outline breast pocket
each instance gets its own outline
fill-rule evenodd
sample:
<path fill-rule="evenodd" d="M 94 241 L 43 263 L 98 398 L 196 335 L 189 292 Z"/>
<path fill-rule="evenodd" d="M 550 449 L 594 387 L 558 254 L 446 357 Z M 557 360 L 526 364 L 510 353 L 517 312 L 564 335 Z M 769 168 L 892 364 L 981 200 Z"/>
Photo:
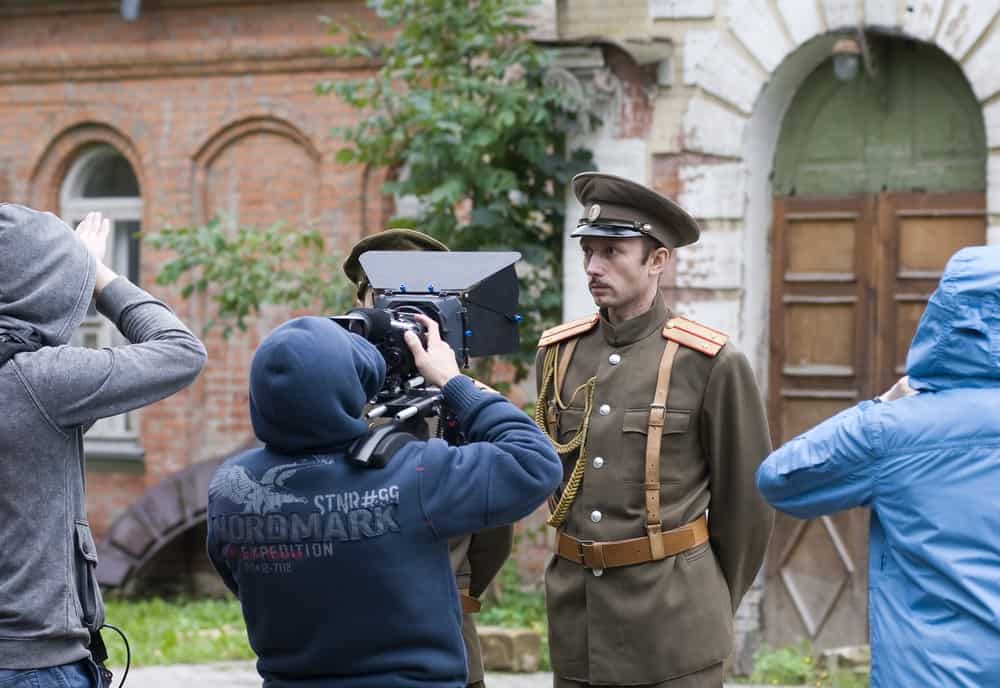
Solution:
<path fill-rule="evenodd" d="M 643 409 L 630 409 L 625 412 L 622 430 L 622 456 L 613 462 L 622 481 L 628 483 L 645 484 L 645 458 L 649 426 L 649 408 Z M 668 409 L 665 415 L 662 433 L 664 440 L 661 444 L 660 456 L 664 455 L 663 449 L 668 436 L 678 436 L 687 432 L 690 424 L 690 411 L 681 409 Z M 665 483 L 675 481 L 661 464 L 660 481 Z"/>

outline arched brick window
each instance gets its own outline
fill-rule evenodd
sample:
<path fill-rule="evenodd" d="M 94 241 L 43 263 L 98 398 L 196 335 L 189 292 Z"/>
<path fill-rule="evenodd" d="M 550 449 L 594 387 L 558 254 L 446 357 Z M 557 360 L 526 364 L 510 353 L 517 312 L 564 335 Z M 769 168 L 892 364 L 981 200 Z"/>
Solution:
<path fill-rule="evenodd" d="M 60 191 L 60 214 L 74 228 L 90 211 L 99 211 L 113 222 L 113 230 L 105 260 L 114 271 L 127 277 L 136 284 L 140 283 L 139 266 L 139 237 L 143 204 L 137 179 L 130 163 L 120 152 L 110 145 L 101 144 L 85 149 L 70 166 Z M 85 436 L 85 449 L 89 458 L 123 459 L 141 459 L 143 453 L 138 441 L 136 413 L 128 413 L 98 421 Z M 98 347 L 111 346 L 122 342 L 121 336 L 110 322 L 98 314 L 92 302 L 87 315 L 72 342 L 79 346 Z"/>

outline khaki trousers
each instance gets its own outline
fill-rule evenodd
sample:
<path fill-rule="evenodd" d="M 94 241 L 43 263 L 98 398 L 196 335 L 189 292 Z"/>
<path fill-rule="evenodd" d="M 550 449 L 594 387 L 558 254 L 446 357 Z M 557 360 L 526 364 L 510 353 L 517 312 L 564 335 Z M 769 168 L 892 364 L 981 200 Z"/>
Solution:
<path fill-rule="evenodd" d="M 644 684 L 640 685 L 634 684 L 622 688 L 722 688 L 724 679 L 724 663 L 720 663 L 696 672 L 655 684 Z M 594 684 L 579 682 L 557 676 L 554 676 L 554 688 L 618 688 L 605 684 Z"/>

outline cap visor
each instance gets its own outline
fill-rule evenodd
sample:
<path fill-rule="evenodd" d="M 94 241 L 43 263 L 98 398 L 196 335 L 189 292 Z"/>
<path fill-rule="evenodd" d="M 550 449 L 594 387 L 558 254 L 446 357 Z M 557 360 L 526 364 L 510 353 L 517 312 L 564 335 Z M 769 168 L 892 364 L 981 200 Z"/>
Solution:
<path fill-rule="evenodd" d="M 617 238 L 631 238 L 643 236 L 643 233 L 632 229 L 623 228 L 605 225 L 586 224 L 584 225 L 578 225 L 576 229 L 571 233 L 570 237 L 583 237 L 587 236 Z"/>

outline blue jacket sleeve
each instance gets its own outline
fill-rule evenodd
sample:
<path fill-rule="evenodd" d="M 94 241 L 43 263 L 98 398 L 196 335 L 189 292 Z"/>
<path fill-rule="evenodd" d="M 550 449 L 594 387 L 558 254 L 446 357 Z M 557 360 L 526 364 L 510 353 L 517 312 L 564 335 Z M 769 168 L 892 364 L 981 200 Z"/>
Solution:
<path fill-rule="evenodd" d="M 771 454 L 759 467 L 756 476 L 757 486 L 767 501 L 780 510 L 798 518 L 808 519 L 859 506 L 868 505 L 872 499 L 875 475 L 875 460 L 878 454 L 877 409 L 872 408 L 873 402 L 867 401 L 842 412 L 792 440 Z"/>
<path fill-rule="evenodd" d="M 420 497 L 425 519 L 439 537 L 450 537 L 514 522 L 535 510 L 555 490 L 562 478 L 562 465 L 551 444 L 530 418 L 500 395 L 476 389 L 470 378 L 459 376 L 450 381 L 443 390 L 447 403 L 455 412 L 470 443 L 460 447 L 451 447 L 437 439 L 420 446 L 419 473 Z"/>

